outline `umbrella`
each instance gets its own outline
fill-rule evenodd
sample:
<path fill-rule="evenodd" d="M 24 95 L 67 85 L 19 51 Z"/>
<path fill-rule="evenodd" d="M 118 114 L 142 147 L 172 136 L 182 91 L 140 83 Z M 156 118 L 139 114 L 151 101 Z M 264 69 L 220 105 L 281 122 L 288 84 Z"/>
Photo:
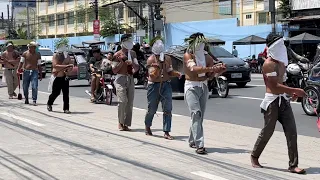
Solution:
<path fill-rule="evenodd" d="M 225 41 L 224 41 L 220 39 L 212 38 L 208 38 L 208 43 L 216 45 L 225 45 Z"/>
<path fill-rule="evenodd" d="M 320 43 L 320 37 L 312 35 L 313 34 L 306 33 L 302 33 L 302 34 L 289 38 L 290 44 L 313 44 Z"/>
<path fill-rule="evenodd" d="M 265 39 L 258 36 L 252 35 L 247 37 L 246 37 L 233 42 L 233 45 L 244 45 L 259 44 L 265 44 L 266 42 L 266 40 Z"/>

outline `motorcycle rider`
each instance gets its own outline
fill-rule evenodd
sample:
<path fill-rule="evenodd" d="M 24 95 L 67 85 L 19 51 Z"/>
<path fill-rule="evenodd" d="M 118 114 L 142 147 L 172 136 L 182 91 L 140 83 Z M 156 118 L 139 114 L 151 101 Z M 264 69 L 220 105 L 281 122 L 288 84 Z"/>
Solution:
<path fill-rule="evenodd" d="M 290 42 L 289 40 L 285 40 L 284 43 L 287 49 L 287 52 L 289 64 L 301 62 L 302 63 L 309 63 L 309 60 L 308 59 L 304 57 L 299 55 L 292 50 L 290 46 Z"/>
<path fill-rule="evenodd" d="M 92 48 L 93 58 L 92 56 L 89 62 L 90 70 L 92 74 L 91 75 L 91 102 L 94 102 L 96 99 L 95 91 L 99 85 L 99 75 L 94 72 L 97 71 L 93 68 L 95 67 L 100 69 L 103 58 L 101 54 L 100 48 L 94 48 L 93 50 Z"/>
<path fill-rule="evenodd" d="M 160 37 L 157 37 L 151 42 L 153 55 L 150 56 L 147 61 L 147 67 L 149 71 L 147 94 L 148 106 L 148 110 L 145 117 L 145 130 L 146 135 L 151 136 L 153 135 L 151 130 L 152 122 L 154 115 L 157 111 L 160 100 L 162 105 L 163 111 L 163 124 L 164 138 L 172 141 L 173 137 L 168 133 L 171 131 L 172 111 L 172 90 L 170 82 L 170 77 L 181 77 L 181 73 L 177 71 L 173 70 L 171 59 L 170 57 L 164 54 L 165 49 L 163 42 Z"/>

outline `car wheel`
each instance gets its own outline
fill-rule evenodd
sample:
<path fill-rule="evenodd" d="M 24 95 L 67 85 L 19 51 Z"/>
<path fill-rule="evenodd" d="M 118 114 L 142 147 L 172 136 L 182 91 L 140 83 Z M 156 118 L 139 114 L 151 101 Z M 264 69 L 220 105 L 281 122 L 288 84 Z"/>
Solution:
<path fill-rule="evenodd" d="M 240 83 L 236 83 L 239 88 L 244 88 L 245 87 L 247 83 L 245 81 L 244 83 L 242 82 Z"/>

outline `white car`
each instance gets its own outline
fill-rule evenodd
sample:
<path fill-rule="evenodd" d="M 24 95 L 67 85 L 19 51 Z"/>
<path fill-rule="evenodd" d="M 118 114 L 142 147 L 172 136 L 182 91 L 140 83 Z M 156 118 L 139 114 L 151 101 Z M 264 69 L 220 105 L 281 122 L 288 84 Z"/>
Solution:
<path fill-rule="evenodd" d="M 52 61 L 53 55 L 54 53 L 48 48 L 39 48 L 39 52 L 41 55 L 41 60 L 45 62 L 46 72 L 51 73 L 52 69 Z"/>

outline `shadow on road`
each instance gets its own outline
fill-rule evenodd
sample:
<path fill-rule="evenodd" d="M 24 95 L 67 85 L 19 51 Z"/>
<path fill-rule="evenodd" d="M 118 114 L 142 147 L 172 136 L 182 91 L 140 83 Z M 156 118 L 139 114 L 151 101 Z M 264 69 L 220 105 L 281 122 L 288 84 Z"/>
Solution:
<path fill-rule="evenodd" d="M 19 108 L 27 109 L 34 112 L 53 118 L 57 120 L 77 126 L 95 131 L 101 132 L 118 137 L 120 137 L 131 141 L 135 141 L 152 147 L 157 148 L 163 149 L 178 153 L 177 158 L 183 158 L 183 156 L 214 165 L 219 167 L 223 169 L 227 173 L 238 173 L 245 177 L 250 178 L 262 180 L 279 179 L 286 179 L 270 174 L 261 172 L 257 173 L 257 171 L 251 168 L 245 167 L 240 166 L 242 165 L 235 165 L 230 163 L 215 159 L 211 159 L 206 156 L 200 156 L 194 153 L 188 152 L 173 148 L 138 139 L 133 137 L 117 134 L 106 130 L 93 127 L 83 124 L 75 122 L 58 117 L 49 115 L 40 111 L 34 110 L 23 106 Z M 92 147 L 73 141 L 54 136 L 44 132 L 41 132 L 35 129 L 8 121 L 3 119 L 0 119 L 1 124 L 11 126 L 36 134 L 45 138 L 69 145 L 78 148 L 114 159 L 123 162 L 130 164 L 143 169 L 155 172 L 161 174 L 170 178 L 182 180 L 187 180 L 187 178 L 176 173 L 167 171 L 167 170 L 156 167 L 125 158 L 126 157 L 114 155 Z M 230 148 L 229 151 L 233 151 Z"/>
<path fill-rule="evenodd" d="M 206 148 L 209 154 L 210 153 L 218 153 L 233 154 L 246 153 L 250 153 L 250 151 L 249 150 L 241 149 L 225 148 Z"/>

